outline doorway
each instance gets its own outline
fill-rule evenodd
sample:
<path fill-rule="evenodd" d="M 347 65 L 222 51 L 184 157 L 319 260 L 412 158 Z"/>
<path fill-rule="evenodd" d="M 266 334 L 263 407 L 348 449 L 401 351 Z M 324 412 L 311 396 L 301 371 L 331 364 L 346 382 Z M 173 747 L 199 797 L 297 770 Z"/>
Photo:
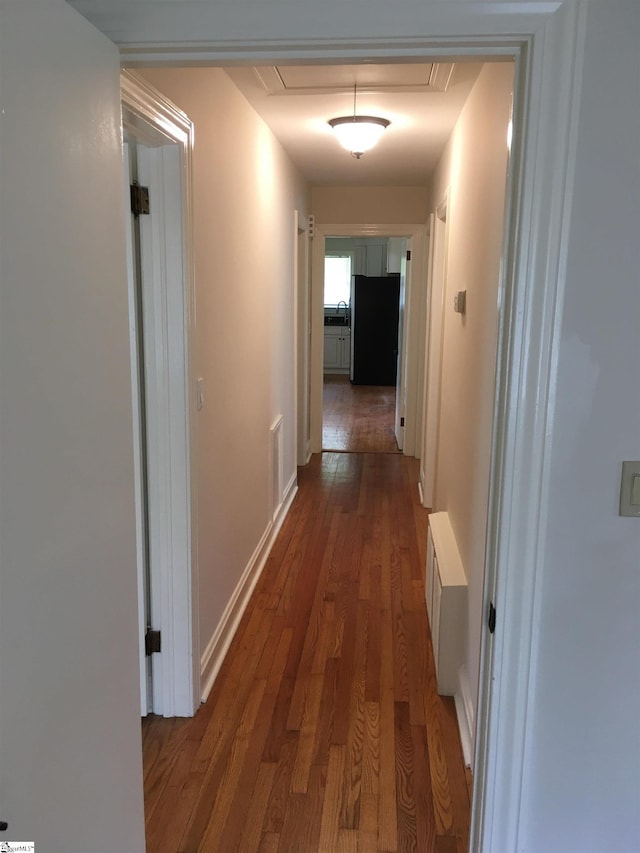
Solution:
<path fill-rule="evenodd" d="M 379 404 L 384 412 L 384 452 L 396 452 L 402 448 L 406 455 L 416 456 L 416 438 L 422 435 L 422 407 L 418 405 L 418 388 L 422 387 L 423 369 L 420 357 L 420 326 L 423 316 L 420 306 L 426 291 L 424 264 L 426 252 L 426 229 L 424 225 L 397 225 L 365 224 L 359 225 L 317 225 L 312 251 L 311 331 L 312 335 L 311 362 L 311 438 L 312 452 L 320 452 L 327 448 L 323 434 L 323 416 L 325 393 L 325 316 L 341 314 L 331 306 L 325 309 L 325 258 L 336 240 L 352 241 L 353 254 L 358 245 L 369 245 L 378 247 L 385 246 L 385 254 L 373 252 L 374 264 L 386 264 L 386 249 L 391 239 L 393 249 L 397 254 L 399 244 L 404 248 L 404 261 L 399 257 L 401 288 L 400 286 L 396 387 L 381 387 Z M 327 382 L 330 421 L 327 440 L 344 444 L 348 442 L 348 425 L 343 429 L 336 425 L 340 419 L 340 409 L 344 410 L 348 419 L 357 419 L 357 405 L 353 397 L 367 397 L 367 405 L 375 405 L 375 395 L 364 391 L 352 393 L 346 388 L 346 379 L 350 374 L 350 365 L 337 374 L 341 378 Z M 349 359 L 352 354 L 353 343 L 350 327 L 344 337 L 349 339 Z M 393 417 L 393 440 L 390 434 L 387 420 L 391 409 Z M 406 250 L 411 251 L 411 263 L 406 263 Z M 370 436 L 364 439 L 368 445 L 374 437 Z M 399 428 L 402 421 L 402 436 L 399 440 Z M 372 264 L 368 272 L 378 271 Z M 343 446 L 332 449 L 348 449 Z"/>
<path fill-rule="evenodd" d="M 546 380 L 533 370 L 539 359 L 544 368 L 555 334 L 552 311 L 543 310 L 547 304 L 546 285 L 554 295 L 557 287 L 553 274 L 540 279 L 532 275 L 539 267 L 553 271 L 561 255 L 561 240 L 555 240 L 562 217 L 564 193 L 561 188 L 569 165 L 565 153 L 573 150 L 567 141 L 574 114 L 570 108 L 571 85 L 556 98 L 568 109 L 556 111 L 556 100 L 545 79 L 571 79 L 575 58 L 572 50 L 561 56 L 549 48 L 554 70 L 549 72 L 542 39 L 520 20 L 520 32 L 526 32 L 531 44 L 515 38 L 510 51 L 519 57 L 517 90 L 523 93 L 532 78 L 542 98 L 531 103 L 522 100 L 516 122 L 520 124 L 519 154 L 526 145 L 528 153 L 526 170 L 519 160 L 511 190 L 514 209 L 510 214 L 511 229 L 504 270 L 505 281 L 513 282 L 513 293 L 508 286 L 502 306 L 500 367 L 498 371 L 496 417 L 498 436 L 494 444 L 493 476 L 500 472 L 492 502 L 490 525 L 495 537 L 490 538 L 487 561 L 490 584 L 494 588 L 501 567 L 499 587 L 513 608 L 505 608 L 501 634 L 489 645 L 487 636 L 484 643 L 489 657 L 485 662 L 486 706 L 505 711 L 516 748 L 507 751 L 492 741 L 481 744 L 480 755 L 491 757 L 491 766 L 485 765 L 481 788 L 499 793 L 490 797 L 491 805 L 503 796 L 507 804 L 512 801 L 503 787 L 519 775 L 498 770 L 521 767 L 524 732 L 520 712 L 526 707 L 526 674 L 515 676 L 514 665 L 528 660 L 528 640 L 533 612 L 532 597 L 521 593 L 531 588 L 536 555 L 527 556 L 525 533 L 530 529 L 520 507 L 540 504 L 542 484 L 540 462 L 545 445 L 544 414 L 531 409 L 530 400 L 536 395 L 523 393 L 541 387 L 535 383 L 543 381 L 542 397 L 548 389 Z M 515 581 L 509 569 L 509 554 L 520 543 L 526 564 Z M 544 179 L 551 176 L 551 170 L 542 168 L 545 154 L 558 159 L 560 178 L 546 184 Z M 479 809 L 478 824 L 485 835 L 485 817 L 491 824 L 492 818 Z M 514 493 L 530 495 L 530 502 L 514 502 L 509 499 Z M 512 331 L 528 341 L 525 352 L 513 338 Z M 539 452 L 531 453 L 531 437 L 540 439 Z M 540 188 L 534 179 L 538 165 L 544 178 Z M 489 717 L 483 737 L 496 732 Z M 249 46 L 241 53 L 249 59 L 258 54 Z M 549 132 L 548 139 L 536 132 L 540 122 Z M 506 811 L 498 801 L 500 831 Z M 383 49 L 371 40 L 367 44 L 373 54 Z M 300 50 L 311 50 L 311 44 L 299 39 Z M 488 51 L 487 45 L 478 41 L 474 51 Z M 399 44 L 390 41 L 387 50 L 400 50 Z M 508 699 L 509 687 L 515 687 L 515 698 Z M 504 676 L 493 684 L 491 673 Z M 524 525 L 519 533 L 514 518 Z M 503 44 L 495 47 L 497 53 L 506 49 Z M 566 15 L 573 24 L 576 16 Z M 523 430 L 521 416 L 527 423 Z"/>
<path fill-rule="evenodd" d="M 396 416 L 397 384 L 401 378 L 401 364 L 398 356 L 401 337 L 400 308 L 404 297 L 406 265 L 403 261 L 406 251 L 406 240 L 401 237 L 327 237 L 325 241 L 323 392 L 322 430 L 324 451 L 398 453 L 403 447 Z"/>
<path fill-rule="evenodd" d="M 133 211 L 128 235 L 130 336 L 134 422 L 134 459 L 136 471 L 136 508 L 140 682 L 140 708 L 142 716 L 152 713 L 167 716 L 191 716 L 200 703 L 199 639 L 197 632 L 197 598 L 195 468 L 195 420 L 191 414 L 200 405 L 191 371 L 194 327 L 190 199 L 192 128 L 189 120 L 155 90 L 131 72 L 121 72 L 123 131 L 129 156 L 125 163 L 126 195 L 129 203 L 129 182 L 144 190 L 142 202 Z"/>

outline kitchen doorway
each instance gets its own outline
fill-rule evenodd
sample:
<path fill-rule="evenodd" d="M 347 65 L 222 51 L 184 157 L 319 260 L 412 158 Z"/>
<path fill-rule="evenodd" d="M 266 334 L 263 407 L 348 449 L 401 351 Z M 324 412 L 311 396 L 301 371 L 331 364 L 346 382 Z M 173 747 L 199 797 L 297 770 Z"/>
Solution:
<path fill-rule="evenodd" d="M 311 417 L 312 451 L 335 450 L 354 452 L 404 452 L 408 455 L 416 455 L 416 437 L 421 437 L 422 405 L 417 393 L 423 384 L 424 359 L 420 357 L 420 326 L 425 321 L 421 311 L 426 283 L 422 262 L 426 255 L 426 229 L 424 225 L 363 225 L 318 225 L 313 246 L 312 300 L 312 360 Z M 353 284 L 357 278 L 384 279 L 389 271 L 399 279 L 399 293 L 397 297 L 397 342 L 395 346 L 395 386 L 386 378 L 380 383 L 352 384 L 355 334 L 358 321 Z M 350 258 L 349 287 L 339 300 L 336 288 L 327 290 L 334 298 L 325 299 L 326 257 Z M 407 252 L 411 253 L 412 263 L 407 263 Z"/>
<path fill-rule="evenodd" d="M 396 432 L 396 382 L 399 367 L 398 356 L 401 257 L 406 252 L 406 239 L 398 237 L 327 237 L 325 241 L 323 397 L 323 451 L 399 453 L 401 449 Z M 379 299 L 385 299 L 386 310 L 380 310 Z"/>

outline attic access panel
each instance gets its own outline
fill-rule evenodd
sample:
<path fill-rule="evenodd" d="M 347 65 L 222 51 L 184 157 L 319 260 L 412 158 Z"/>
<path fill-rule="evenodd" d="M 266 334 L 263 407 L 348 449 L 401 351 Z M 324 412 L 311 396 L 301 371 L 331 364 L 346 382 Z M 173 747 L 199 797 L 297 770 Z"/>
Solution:
<path fill-rule="evenodd" d="M 267 93 L 271 95 L 305 95 L 335 93 L 351 91 L 355 83 L 361 92 L 446 92 L 454 67 L 453 63 L 366 64 L 354 65 L 291 65 L 254 67 L 254 72 Z"/>

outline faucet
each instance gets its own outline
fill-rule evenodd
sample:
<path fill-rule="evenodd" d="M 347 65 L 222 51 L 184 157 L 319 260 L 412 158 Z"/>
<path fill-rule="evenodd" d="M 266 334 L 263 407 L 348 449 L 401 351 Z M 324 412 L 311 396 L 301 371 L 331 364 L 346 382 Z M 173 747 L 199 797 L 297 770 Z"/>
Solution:
<path fill-rule="evenodd" d="M 340 310 L 340 306 L 342 305 L 344 306 L 345 314 L 345 318 L 349 317 L 348 316 L 348 304 L 346 301 L 342 300 L 338 302 L 336 312 L 339 316 Z"/>

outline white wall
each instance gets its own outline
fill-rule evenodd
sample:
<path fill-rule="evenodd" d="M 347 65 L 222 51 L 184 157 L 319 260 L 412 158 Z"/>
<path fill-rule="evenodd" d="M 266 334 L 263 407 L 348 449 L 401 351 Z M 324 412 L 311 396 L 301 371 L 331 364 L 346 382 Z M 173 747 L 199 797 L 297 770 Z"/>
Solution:
<path fill-rule="evenodd" d="M 435 174 L 433 199 L 439 204 L 448 188 L 446 286 L 445 292 L 440 404 L 434 510 L 448 512 L 469 586 L 465 668 L 467 683 L 463 685 L 475 713 L 478 689 L 480 637 L 483 602 L 485 539 L 494 399 L 500 262 L 502 252 L 507 165 L 507 132 L 513 83 L 513 65 L 507 62 L 484 65 L 463 109 Z M 454 313 L 454 294 L 466 289 L 466 315 Z"/>
<path fill-rule="evenodd" d="M 269 428 L 278 415 L 284 415 L 284 484 L 295 478 L 294 335 L 294 209 L 308 213 L 306 186 L 268 129 L 221 69 L 210 68 L 146 69 L 143 75 L 187 114 L 194 123 L 194 241 L 196 292 L 197 372 L 204 380 L 205 408 L 198 414 L 199 613 L 201 649 L 204 653 L 242 576 L 270 521 Z"/>
<path fill-rule="evenodd" d="M 429 191 L 427 187 L 412 187 L 314 186 L 311 191 L 312 209 L 318 223 L 335 224 L 401 224 L 426 222 L 429 205 Z"/>
<path fill-rule="evenodd" d="M 0 818 L 10 825 L 0 839 L 34 841 L 36 849 L 50 853 L 141 853 L 144 849 L 137 623 L 136 553 L 128 315 L 118 54 L 114 46 L 61 0 L 14 0 L 0 4 L 0 283 Z"/>
<path fill-rule="evenodd" d="M 524 804 L 525 830 L 520 850 L 535 853 L 541 850 L 568 853 L 630 853 L 640 848 L 640 519 L 618 517 L 621 460 L 640 458 L 640 402 L 638 332 L 640 320 L 640 5 L 630 0 L 613 4 L 588 3 L 587 35 L 567 273 L 552 429 L 553 457 L 548 488 L 548 527 L 540 564 L 543 577 L 540 619 L 536 634 L 535 677 Z"/>

